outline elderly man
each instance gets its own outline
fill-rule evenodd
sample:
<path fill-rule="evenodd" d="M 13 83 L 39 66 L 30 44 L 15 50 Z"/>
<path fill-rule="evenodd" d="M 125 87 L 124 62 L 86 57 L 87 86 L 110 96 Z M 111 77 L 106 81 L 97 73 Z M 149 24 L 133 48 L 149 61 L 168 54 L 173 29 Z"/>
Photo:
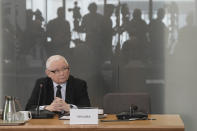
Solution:
<path fill-rule="evenodd" d="M 87 85 L 85 81 L 76 78 L 70 75 L 70 72 L 68 63 L 66 59 L 62 56 L 58 55 L 54 55 L 54 56 L 49 57 L 46 63 L 46 68 L 45 72 L 48 77 L 44 78 L 41 78 L 36 81 L 35 87 L 29 100 L 26 106 L 26 110 L 32 110 L 36 108 L 39 102 L 40 109 L 44 109 L 50 111 L 56 112 L 60 112 L 64 111 L 69 112 L 70 108 L 77 107 L 89 107 L 90 103 L 87 91 Z M 39 99 L 40 96 L 40 101 Z"/>

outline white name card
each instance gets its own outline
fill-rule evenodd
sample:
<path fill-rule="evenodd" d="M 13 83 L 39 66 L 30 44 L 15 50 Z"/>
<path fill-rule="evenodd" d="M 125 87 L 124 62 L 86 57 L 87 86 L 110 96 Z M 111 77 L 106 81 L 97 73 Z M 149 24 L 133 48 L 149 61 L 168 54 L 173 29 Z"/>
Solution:
<path fill-rule="evenodd" d="M 98 124 L 98 110 L 97 108 L 93 108 L 89 109 L 90 108 L 86 109 L 87 108 L 83 109 L 70 109 L 70 124 Z"/>

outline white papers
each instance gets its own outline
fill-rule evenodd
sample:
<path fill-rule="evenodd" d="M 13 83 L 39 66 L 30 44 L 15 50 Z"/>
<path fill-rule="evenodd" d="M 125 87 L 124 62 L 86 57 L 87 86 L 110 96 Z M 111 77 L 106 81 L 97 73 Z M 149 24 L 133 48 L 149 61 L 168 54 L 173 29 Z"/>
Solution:
<path fill-rule="evenodd" d="M 70 116 L 62 116 L 58 119 L 61 120 L 69 120 L 70 118 Z"/>

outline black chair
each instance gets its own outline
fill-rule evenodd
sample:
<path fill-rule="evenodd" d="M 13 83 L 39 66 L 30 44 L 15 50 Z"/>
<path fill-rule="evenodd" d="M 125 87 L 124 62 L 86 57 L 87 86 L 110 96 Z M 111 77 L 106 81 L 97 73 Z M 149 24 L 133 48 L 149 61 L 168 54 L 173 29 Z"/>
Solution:
<path fill-rule="evenodd" d="M 130 107 L 130 106 L 135 105 L 138 107 L 137 111 L 150 114 L 151 112 L 150 106 L 151 108 L 150 99 L 150 95 L 147 93 L 109 93 L 104 96 L 103 109 L 104 107 L 104 113 L 109 114 L 115 114 L 126 111 L 129 111 Z"/>

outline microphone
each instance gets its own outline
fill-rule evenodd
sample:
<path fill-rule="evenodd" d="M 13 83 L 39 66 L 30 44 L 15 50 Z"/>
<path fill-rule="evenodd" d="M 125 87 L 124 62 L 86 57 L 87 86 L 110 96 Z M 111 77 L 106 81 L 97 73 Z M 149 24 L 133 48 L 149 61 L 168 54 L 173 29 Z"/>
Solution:
<path fill-rule="evenodd" d="M 118 119 L 119 120 L 140 120 L 138 119 L 143 120 L 144 120 L 148 118 L 148 114 L 142 112 L 136 111 L 138 110 L 138 106 L 133 104 L 131 104 L 130 108 L 129 106 L 129 111 L 127 112 L 122 112 L 117 114 L 116 116 Z"/>
<path fill-rule="evenodd" d="M 134 116 L 135 112 L 136 110 L 137 112 L 138 107 L 136 105 L 132 104 L 131 105 L 129 108 L 129 112 L 130 116 Z"/>
<path fill-rule="evenodd" d="M 32 118 L 35 119 L 43 119 L 52 118 L 54 115 L 54 113 L 47 110 L 41 110 L 41 112 L 39 107 L 40 103 L 40 100 L 42 92 L 42 90 L 44 86 L 43 82 L 42 84 L 41 82 L 39 86 L 40 88 L 39 87 L 39 92 L 38 99 L 36 109 L 35 111 L 31 111 L 32 115 Z"/>
<path fill-rule="evenodd" d="M 37 116 L 41 115 L 40 114 L 39 103 L 40 105 L 40 98 L 42 91 L 43 85 L 44 84 L 40 83 L 39 93 L 37 105 L 36 112 L 37 110 Z"/>

